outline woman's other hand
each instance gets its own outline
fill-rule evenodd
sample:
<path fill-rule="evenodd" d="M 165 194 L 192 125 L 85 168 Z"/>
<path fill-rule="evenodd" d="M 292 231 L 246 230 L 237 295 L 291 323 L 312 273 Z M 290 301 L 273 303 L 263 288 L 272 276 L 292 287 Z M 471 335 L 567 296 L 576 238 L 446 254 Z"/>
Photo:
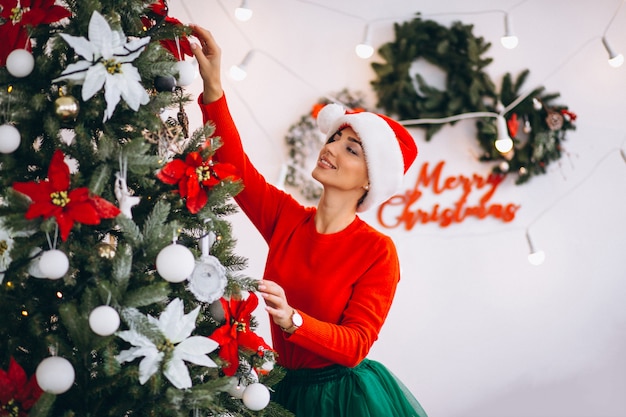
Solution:
<path fill-rule="evenodd" d="M 259 284 L 258 288 L 266 304 L 266 310 L 270 315 L 274 323 L 284 329 L 292 327 L 292 315 L 294 310 L 288 303 L 283 288 L 275 282 L 267 280 L 262 280 Z"/>
<path fill-rule="evenodd" d="M 221 49 L 210 32 L 202 27 L 195 25 L 190 25 L 194 34 L 198 39 L 200 44 L 192 42 L 191 47 L 198 64 L 200 74 L 203 80 L 203 102 L 207 104 L 217 100 L 223 96 L 223 90 L 221 80 Z"/>

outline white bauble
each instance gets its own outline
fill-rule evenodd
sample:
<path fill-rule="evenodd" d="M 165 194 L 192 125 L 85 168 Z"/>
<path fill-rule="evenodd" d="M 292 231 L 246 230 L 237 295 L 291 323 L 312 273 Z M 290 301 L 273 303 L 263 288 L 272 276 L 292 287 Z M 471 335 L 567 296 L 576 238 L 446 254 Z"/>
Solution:
<path fill-rule="evenodd" d="M 33 55 L 27 50 L 23 49 L 16 49 L 11 52 L 8 56 L 6 60 L 6 66 L 9 73 L 15 77 L 21 78 L 28 76 L 32 72 L 34 68 L 35 62 Z"/>
<path fill-rule="evenodd" d="M 12 125 L 8 124 L 4 124 L 0 126 L 0 153 L 7 154 L 11 153 L 18 149 L 21 141 L 21 136 L 19 130 Z"/>
<path fill-rule="evenodd" d="M 63 277 L 69 271 L 69 259 L 65 253 L 57 249 L 44 251 L 40 257 L 39 262 L 39 271 L 46 277 L 53 280 Z"/>
<path fill-rule="evenodd" d="M 192 61 L 183 61 L 179 61 L 175 64 L 178 71 L 177 82 L 177 86 L 187 86 L 191 84 L 197 76 L 198 72 L 195 65 Z"/>
<path fill-rule="evenodd" d="M 113 308 L 107 305 L 102 305 L 95 308 L 89 315 L 89 325 L 93 332 L 101 336 L 110 336 L 118 330 L 120 323 L 120 317 L 117 311 Z"/>
<path fill-rule="evenodd" d="M 36 370 L 36 376 L 37 382 L 43 391 L 54 394 L 61 394 L 69 390 L 74 382 L 75 376 L 75 372 L 73 366 L 67 359 L 61 357 L 53 356 L 45 359 L 39 364 Z"/>
<path fill-rule="evenodd" d="M 254 411 L 258 411 L 263 409 L 269 404 L 270 400 L 270 393 L 267 387 L 260 383 L 253 383 L 246 387 L 244 391 L 242 399 L 245 406 L 249 409 Z"/>
<path fill-rule="evenodd" d="M 161 250 L 157 256 L 156 261 L 156 267 L 157 271 L 162 278 L 169 282 L 176 283 L 181 282 L 188 278 L 193 272 L 195 265 L 195 259 L 193 254 L 186 246 L 175 244 L 170 244 Z"/>

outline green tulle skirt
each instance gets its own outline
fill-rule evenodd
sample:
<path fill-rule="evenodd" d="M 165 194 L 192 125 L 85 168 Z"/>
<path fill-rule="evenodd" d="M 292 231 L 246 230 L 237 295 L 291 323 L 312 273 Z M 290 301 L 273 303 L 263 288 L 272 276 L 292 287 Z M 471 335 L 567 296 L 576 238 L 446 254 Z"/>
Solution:
<path fill-rule="evenodd" d="M 272 399 L 294 413 L 296 417 L 428 417 L 419 403 L 406 387 L 383 365 L 375 361 L 365 359 L 358 366 L 351 368 L 336 365 L 320 369 L 305 369 L 289 371 L 276 387 Z"/>

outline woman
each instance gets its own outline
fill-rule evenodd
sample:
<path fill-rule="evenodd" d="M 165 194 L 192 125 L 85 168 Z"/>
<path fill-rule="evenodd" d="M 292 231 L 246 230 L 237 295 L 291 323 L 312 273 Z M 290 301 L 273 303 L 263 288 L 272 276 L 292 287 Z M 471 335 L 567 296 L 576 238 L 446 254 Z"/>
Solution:
<path fill-rule="evenodd" d="M 230 115 L 221 82 L 221 50 L 207 30 L 193 26 L 201 45 L 193 45 L 193 52 L 199 64 L 204 90 L 198 101 L 205 120 L 215 124 L 215 135 L 223 141 L 215 157 L 238 167 L 245 188 L 236 197 L 237 202 L 268 243 L 269 249 L 264 276 L 258 287 L 272 321 L 271 327 L 273 347 L 278 354 L 278 363 L 287 369 L 287 375 L 277 386 L 272 399 L 301 417 L 426 416 L 419 404 L 383 365 L 365 358 L 376 339 L 389 310 L 399 278 L 399 264 L 395 247 L 391 239 L 364 223 L 355 213 L 371 208 L 392 196 L 401 184 L 402 177 L 417 155 L 417 148 L 411 136 L 401 125 L 383 116 L 367 112 L 347 114 L 337 105 L 325 106 L 318 116 L 318 126 L 328 136 L 312 174 L 324 187 L 317 207 L 304 207 L 289 195 L 269 184 L 250 162 L 242 147 L 238 132 Z"/>

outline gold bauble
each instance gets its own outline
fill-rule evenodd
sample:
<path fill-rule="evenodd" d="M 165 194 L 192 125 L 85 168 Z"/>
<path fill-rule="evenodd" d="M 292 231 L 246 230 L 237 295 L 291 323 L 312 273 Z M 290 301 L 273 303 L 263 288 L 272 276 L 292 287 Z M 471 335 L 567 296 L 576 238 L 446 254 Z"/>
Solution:
<path fill-rule="evenodd" d="M 71 122 L 75 121 L 78 115 L 80 107 L 77 99 L 70 95 L 65 95 L 57 98 L 54 103 L 55 109 L 55 113 L 59 119 L 65 122 Z"/>
<path fill-rule="evenodd" d="M 116 253 L 116 249 L 114 245 L 104 242 L 102 242 L 97 245 L 97 251 L 99 256 L 106 259 L 112 259 L 114 258 Z"/>

